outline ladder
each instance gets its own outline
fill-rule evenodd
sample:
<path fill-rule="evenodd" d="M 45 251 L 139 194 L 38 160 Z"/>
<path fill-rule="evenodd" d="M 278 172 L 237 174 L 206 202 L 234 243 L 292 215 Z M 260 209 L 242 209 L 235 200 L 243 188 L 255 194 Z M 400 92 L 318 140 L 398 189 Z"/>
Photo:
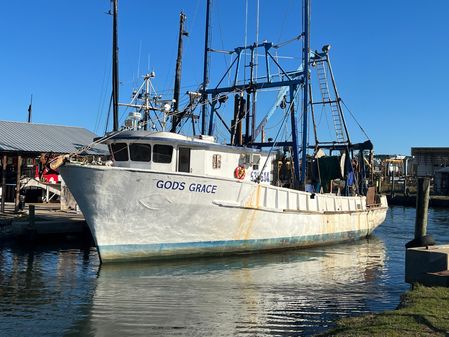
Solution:
<path fill-rule="evenodd" d="M 323 102 L 323 104 L 330 104 L 331 114 L 335 130 L 337 142 L 342 142 L 342 143 L 346 141 L 344 132 L 343 127 L 343 123 L 339 107 L 337 101 L 338 97 L 334 100 L 331 99 L 328 82 L 328 78 L 325 66 L 324 62 L 318 62 L 316 67 L 319 86 Z"/>

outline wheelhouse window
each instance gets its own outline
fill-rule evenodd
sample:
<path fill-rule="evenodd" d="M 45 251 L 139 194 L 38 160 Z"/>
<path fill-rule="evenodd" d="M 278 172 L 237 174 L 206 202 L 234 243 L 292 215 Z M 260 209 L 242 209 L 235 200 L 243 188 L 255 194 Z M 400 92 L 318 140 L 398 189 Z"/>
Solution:
<path fill-rule="evenodd" d="M 128 161 L 129 156 L 128 155 L 128 148 L 127 143 L 112 143 L 111 146 L 111 150 L 115 161 Z"/>
<path fill-rule="evenodd" d="M 190 148 L 186 148 L 180 147 L 178 150 L 178 171 L 181 172 L 190 172 Z"/>
<path fill-rule="evenodd" d="M 212 160 L 212 165 L 213 169 L 220 169 L 221 167 L 221 155 L 219 154 L 214 154 Z"/>
<path fill-rule="evenodd" d="M 168 145 L 156 144 L 153 148 L 153 162 L 158 163 L 171 163 L 172 159 L 173 150 L 173 146 Z"/>
<path fill-rule="evenodd" d="M 129 145 L 130 157 L 132 161 L 146 162 L 150 162 L 151 160 L 151 145 L 149 144 L 137 143 L 133 143 Z"/>

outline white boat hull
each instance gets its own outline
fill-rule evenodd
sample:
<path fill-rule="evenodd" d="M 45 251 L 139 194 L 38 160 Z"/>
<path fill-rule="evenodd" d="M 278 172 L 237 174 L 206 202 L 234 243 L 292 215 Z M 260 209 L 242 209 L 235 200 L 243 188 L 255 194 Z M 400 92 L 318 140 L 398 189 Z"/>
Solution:
<path fill-rule="evenodd" d="M 203 255 L 217 255 L 312 246 L 356 239 L 367 236 L 385 219 L 387 208 L 386 198 L 382 197 L 380 207 L 366 207 L 365 197 L 339 197 L 331 195 L 314 195 L 304 192 L 232 179 L 198 176 L 186 173 L 164 173 L 146 170 L 99 166 L 85 166 L 69 164 L 60 168 L 63 178 L 77 201 L 88 223 L 103 262 L 169 258 Z"/>

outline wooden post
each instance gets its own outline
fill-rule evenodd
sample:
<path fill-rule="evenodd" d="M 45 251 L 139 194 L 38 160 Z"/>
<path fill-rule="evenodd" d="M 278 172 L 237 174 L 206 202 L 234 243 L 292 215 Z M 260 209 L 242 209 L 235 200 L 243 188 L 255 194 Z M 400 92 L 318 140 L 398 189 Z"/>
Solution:
<path fill-rule="evenodd" d="M 427 228 L 428 208 L 430 196 L 430 177 L 419 177 L 417 183 L 416 209 L 415 232 L 414 239 L 406 244 L 406 248 L 421 247 L 435 245 L 435 242 L 431 236 L 427 234 Z"/>
<path fill-rule="evenodd" d="M 429 205 L 430 191 L 430 178 L 426 177 L 419 177 L 417 186 L 416 209 L 415 232 L 415 239 L 419 240 L 424 237 L 427 233 L 428 203 Z"/>
<path fill-rule="evenodd" d="M 3 155 L 2 166 L 2 183 L 1 204 L 1 212 L 4 213 L 5 211 L 5 207 L 6 189 L 6 177 L 7 159 L 7 155 Z"/>
<path fill-rule="evenodd" d="M 394 196 L 394 187 L 395 189 L 394 182 L 394 174 L 392 171 L 391 182 L 391 189 L 390 194 L 393 199 Z"/>
<path fill-rule="evenodd" d="M 21 175 L 22 157 L 19 155 L 18 154 L 17 161 L 17 179 L 16 184 L 15 203 L 15 210 L 16 214 L 19 210 L 20 196 L 20 181 Z"/>
<path fill-rule="evenodd" d="M 35 205 L 29 205 L 29 228 L 30 230 L 34 230 L 35 228 Z"/>

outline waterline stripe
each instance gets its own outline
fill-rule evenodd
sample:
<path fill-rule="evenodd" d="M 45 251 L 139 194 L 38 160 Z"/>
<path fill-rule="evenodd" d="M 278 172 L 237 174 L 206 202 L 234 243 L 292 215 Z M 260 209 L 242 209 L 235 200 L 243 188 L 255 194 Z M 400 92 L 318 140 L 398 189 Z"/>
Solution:
<path fill-rule="evenodd" d="M 192 242 L 149 244 L 130 244 L 108 245 L 99 245 L 99 252 L 103 261 L 137 260 L 166 258 L 185 257 L 212 255 L 218 255 L 280 249 L 296 248 L 314 246 L 331 243 L 358 239 L 367 236 L 367 230 L 352 231 L 317 235 L 305 236 L 264 239 L 246 240 L 234 240 L 212 241 Z"/>

